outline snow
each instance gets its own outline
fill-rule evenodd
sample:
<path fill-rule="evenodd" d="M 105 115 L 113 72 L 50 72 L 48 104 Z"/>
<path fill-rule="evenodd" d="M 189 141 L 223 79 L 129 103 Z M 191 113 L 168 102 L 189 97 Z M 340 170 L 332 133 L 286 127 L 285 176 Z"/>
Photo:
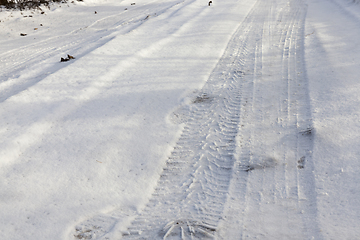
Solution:
<path fill-rule="evenodd" d="M 325 4 L 321 1 L 314 1 L 309 4 L 308 18 L 306 33 L 313 33 L 306 38 L 307 58 L 308 62 L 307 69 L 310 80 L 310 91 L 316 135 L 316 139 L 314 147 L 314 158 L 318 159 L 315 166 L 316 180 L 318 191 L 318 206 L 320 219 L 325 239 L 357 239 L 360 234 L 359 230 L 360 202 L 358 193 L 360 164 L 359 159 L 360 153 L 358 145 L 360 133 L 359 109 L 359 76 L 360 48 L 357 42 L 360 33 L 359 28 L 360 18 L 359 5 L 342 4 L 342 2 Z M 357 10 L 357 15 L 353 12 L 348 10 Z"/>
<path fill-rule="evenodd" d="M 218 62 L 230 51 L 228 44 L 248 15 L 262 0 L 234 0 L 214 1 L 209 8 L 207 1 L 193 0 L 84 0 L 84 2 L 51 5 L 50 9 L 19 11 L 2 9 L 0 15 L 0 237 L 9 240 L 74 239 L 74 229 L 83 222 L 104 214 L 104 222 L 109 220 L 106 214 L 116 211 L 117 224 L 109 233 L 110 239 L 118 239 L 131 226 L 132 222 L 146 207 L 158 183 L 160 175 L 186 126 L 186 120 L 174 120 L 174 113 L 182 113 L 202 91 L 208 80 L 227 70 L 219 68 Z M 309 103 L 311 114 L 312 139 L 310 163 L 303 174 L 294 164 L 280 162 L 282 145 L 277 143 L 288 133 L 284 125 L 273 128 L 281 135 L 274 135 L 271 122 L 267 123 L 255 118 L 247 117 L 239 121 L 247 125 L 239 132 L 245 136 L 252 134 L 262 140 L 252 140 L 252 145 L 264 151 L 275 149 L 267 162 L 250 162 L 248 166 L 259 170 L 249 171 L 249 178 L 239 175 L 240 179 L 246 179 L 246 198 L 236 187 L 243 188 L 243 183 L 230 182 L 228 201 L 224 205 L 224 219 L 229 221 L 228 233 L 223 232 L 217 237 L 237 235 L 233 227 L 239 223 L 246 234 L 240 236 L 245 239 L 283 239 L 294 233 L 293 239 L 351 239 L 357 239 L 360 235 L 359 157 L 360 125 L 359 44 L 360 4 L 345 0 L 307 0 L 304 30 L 304 74 L 307 81 Z M 297 205 L 289 199 L 265 206 L 271 188 L 289 187 L 292 183 L 307 187 Z M 252 111 L 262 111 L 261 106 L 266 106 L 265 113 L 252 112 L 253 116 L 274 117 L 270 109 L 274 96 L 288 96 L 272 84 L 260 87 L 254 95 L 263 97 L 261 104 L 254 101 Z M 254 58 L 263 59 L 264 79 L 274 82 L 276 72 L 282 68 L 270 55 L 276 47 L 264 29 L 262 57 Z M 292 0 L 268 0 L 274 10 L 274 16 Z M 232 219 L 231 212 L 244 214 L 244 219 Z M 292 165 L 298 174 L 296 182 L 290 175 Z M 68 54 L 76 58 L 66 62 L 59 61 Z M 278 231 L 277 222 L 285 223 L 284 232 Z M 282 169 L 286 178 L 277 177 L 276 169 Z M 301 148 L 298 154 L 290 152 L 286 156 L 302 157 Z M 244 156 L 238 145 L 237 158 Z M 235 205 L 245 199 L 246 207 Z M 279 181 L 273 184 L 265 183 L 267 179 Z M 269 32 L 276 27 L 269 21 Z M 195 221 L 197 228 L 207 226 Z M 243 84 L 245 90 L 252 86 Z M 314 221 L 317 227 L 309 227 Z M 234 169 L 233 180 L 237 177 Z"/>

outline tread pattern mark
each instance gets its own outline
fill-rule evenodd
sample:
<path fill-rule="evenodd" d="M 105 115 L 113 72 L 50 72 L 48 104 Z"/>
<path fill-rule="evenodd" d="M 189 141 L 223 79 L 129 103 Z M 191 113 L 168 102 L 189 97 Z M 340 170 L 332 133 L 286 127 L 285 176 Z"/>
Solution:
<path fill-rule="evenodd" d="M 269 2 L 269 13 L 264 23 L 262 50 L 262 56 L 256 59 L 264 63 L 254 78 L 252 95 L 248 97 L 252 103 L 242 107 L 238 143 L 239 147 L 236 152 L 237 159 L 229 189 L 229 197 L 225 207 L 224 218 L 219 225 L 220 230 L 217 236 L 220 239 L 235 239 L 262 238 L 271 239 L 280 236 L 291 239 L 323 239 L 316 218 L 316 196 L 314 187 L 313 162 L 311 154 L 313 143 L 311 134 L 313 130 L 304 56 L 304 22 L 306 14 L 306 5 L 304 1 L 284 1 L 274 0 Z"/>
<path fill-rule="evenodd" d="M 243 84 L 249 79 L 253 79 L 255 54 L 253 50 L 261 41 L 262 24 L 253 24 L 252 10 L 233 36 L 228 45 L 222 57 L 204 86 L 187 110 L 186 123 L 182 134 L 167 162 L 152 198 L 144 211 L 135 220 L 124 235 L 122 239 L 211 239 L 215 237 L 218 223 L 222 217 L 224 204 L 227 198 L 229 185 L 231 179 L 234 163 L 234 154 L 240 119 L 240 112 L 242 101 Z M 258 39 L 254 42 L 250 40 Z"/>

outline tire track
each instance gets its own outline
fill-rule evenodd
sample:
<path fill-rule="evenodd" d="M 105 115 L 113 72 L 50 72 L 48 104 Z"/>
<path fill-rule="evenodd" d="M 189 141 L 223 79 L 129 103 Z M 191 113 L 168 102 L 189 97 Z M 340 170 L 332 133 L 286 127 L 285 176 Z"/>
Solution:
<path fill-rule="evenodd" d="M 234 163 L 234 155 L 236 147 L 236 140 L 240 118 L 240 112 L 242 101 L 243 81 L 254 76 L 251 72 L 257 64 L 252 49 L 262 42 L 258 30 L 262 28 L 261 20 L 254 23 L 253 18 L 254 10 L 249 15 L 234 35 L 221 59 L 206 84 L 194 100 L 192 105 L 187 108 L 188 114 L 183 108 L 179 111 L 185 117 L 179 122 L 187 122 L 184 130 L 164 168 L 157 188 L 145 210 L 137 217 L 124 235 L 124 239 L 203 239 L 214 238 L 216 233 L 218 224 L 223 214 L 223 206 L 226 201 Z M 175 112 L 175 116 L 179 117 L 181 114 Z M 260 0 L 257 5 L 261 4 Z"/>
<path fill-rule="evenodd" d="M 302 0 L 258 0 L 246 18 L 234 34 L 221 58 L 204 86 L 189 105 L 181 107 L 170 117 L 175 123 L 184 123 L 183 131 L 164 167 L 156 188 L 145 209 L 136 216 L 126 231 L 122 232 L 122 239 L 238 239 L 249 238 L 274 239 L 279 236 L 290 239 L 322 239 L 316 219 L 316 200 L 311 152 L 312 146 L 312 125 L 303 48 L 304 24 L 306 5 Z M 76 227 L 75 239 L 112 239 L 105 234 L 116 225 L 116 214 L 91 219 Z"/>
<path fill-rule="evenodd" d="M 222 215 L 223 206 L 226 199 L 234 161 L 234 152 L 240 116 L 239 112 L 241 103 L 241 86 L 243 77 L 247 74 L 242 67 L 251 53 L 252 43 L 247 35 L 243 36 L 243 32 L 253 33 L 258 26 L 250 24 L 250 19 L 246 18 L 245 23 L 236 31 L 223 56 L 215 68 L 208 81 L 193 100 L 191 105 L 186 106 L 173 114 L 172 118 L 176 122 L 186 122 L 183 132 L 166 163 L 156 188 L 148 204 L 141 214 L 135 218 L 128 230 L 122 233 L 124 239 L 162 239 L 185 238 L 202 239 L 213 238 L 217 229 L 217 225 Z M 80 239 L 107 239 L 106 232 L 114 226 L 109 224 L 111 217 L 105 219 L 101 216 L 83 223 L 76 227 L 75 238 Z M 245 71 L 251 71 L 251 66 Z"/>
<path fill-rule="evenodd" d="M 241 128 L 239 132 L 239 147 L 232 180 L 229 191 L 229 198 L 225 208 L 224 220 L 219 224 L 219 239 L 245 239 L 252 238 L 275 239 L 280 236 L 287 239 L 322 239 L 319 227 L 317 223 L 315 184 L 311 154 L 313 144 L 311 135 L 313 130 L 312 125 L 303 47 L 304 31 L 304 22 L 306 14 L 306 6 L 304 1 L 272 1 L 271 6 L 276 11 L 270 11 L 264 26 L 265 31 L 263 36 L 262 57 L 257 59 L 263 61 L 261 72 L 254 77 L 253 90 L 254 94 L 249 97 L 254 104 L 243 106 L 241 113 Z"/>

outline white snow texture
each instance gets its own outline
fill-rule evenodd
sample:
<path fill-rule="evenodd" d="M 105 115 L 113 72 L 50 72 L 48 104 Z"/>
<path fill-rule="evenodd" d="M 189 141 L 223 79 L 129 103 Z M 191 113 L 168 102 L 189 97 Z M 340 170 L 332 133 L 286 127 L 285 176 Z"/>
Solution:
<path fill-rule="evenodd" d="M 216 239 L 231 240 L 250 239 L 273 240 L 283 239 L 360 240 L 360 44 L 360 2 L 356 0 L 218 0 L 211 1 L 192 0 L 85 0 L 54 4 L 37 9 L 19 10 L 0 8 L 0 240 L 157 239 Z"/>

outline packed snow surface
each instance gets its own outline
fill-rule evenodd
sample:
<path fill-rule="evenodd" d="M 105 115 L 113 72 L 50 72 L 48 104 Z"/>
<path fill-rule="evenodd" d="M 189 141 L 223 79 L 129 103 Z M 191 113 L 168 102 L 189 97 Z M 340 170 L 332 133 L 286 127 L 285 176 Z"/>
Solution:
<path fill-rule="evenodd" d="M 341 239 L 354 240 L 360 238 L 360 44 L 360 2 L 349 0 L 229 0 L 216 1 L 184 0 L 83 0 L 23 11 L 1 9 L 0 16 L 0 240 L 152 239 Z"/>

